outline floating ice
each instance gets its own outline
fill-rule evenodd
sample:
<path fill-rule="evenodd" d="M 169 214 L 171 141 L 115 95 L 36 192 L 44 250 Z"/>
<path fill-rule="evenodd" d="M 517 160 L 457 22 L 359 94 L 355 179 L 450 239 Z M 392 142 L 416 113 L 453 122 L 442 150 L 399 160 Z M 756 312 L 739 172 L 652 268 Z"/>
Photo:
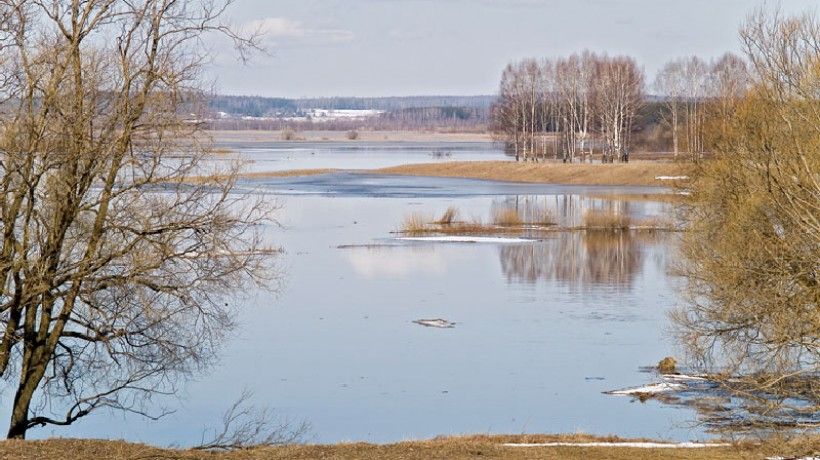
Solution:
<path fill-rule="evenodd" d="M 455 323 L 439 318 L 440 319 L 419 319 L 412 322 L 426 327 L 443 328 L 455 328 Z"/>
<path fill-rule="evenodd" d="M 407 241 L 432 242 L 468 243 L 494 243 L 499 244 L 522 243 L 536 241 L 532 239 L 509 237 L 492 237 L 470 236 L 431 236 L 427 237 L 399 237 L 398 240 Z"/>
<path fill-rule="evenodd" d="M 655 394 L 678 391 L 686 388 L 686 385 L 676 383 L 664 382 L 660 382 L 638 387 L 606 392 L 607 394 L 616 395 L 632 395 L 651 394 Z"/>

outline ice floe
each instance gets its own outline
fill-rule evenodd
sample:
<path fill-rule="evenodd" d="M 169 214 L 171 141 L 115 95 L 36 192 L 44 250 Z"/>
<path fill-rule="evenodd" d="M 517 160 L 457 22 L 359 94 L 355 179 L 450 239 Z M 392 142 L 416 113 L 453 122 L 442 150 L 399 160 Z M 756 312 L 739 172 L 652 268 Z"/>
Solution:
<path fill-rule="evenodd" d="M 509 237 L 492 237 L 470 236 L 429 236 L 425 237 L 399 237 L 398 240 L 405 241 L 432 242 L 465 243 L 492 243 L 501 244 L 520 243 L 533 242 L 533 239 Z"/>
<path fill-rule="evenodd" d="M 450 321 L 438 318 L 440 319 L 419 319 L 412 322 L 426 327 L 443 328 L 455 328 L 455 323 Z"/>
<path fill-rule="evenodd" d="M 659 382 L 646 385 L 639 387 L 617 390 L 606 392 L 606 394 L 617 395 L 630 395 L 632 396 L 646 394 L 655 394 L 671 392 L 682 390 L 687 386 L 679 383 L 665 382 Z"/>

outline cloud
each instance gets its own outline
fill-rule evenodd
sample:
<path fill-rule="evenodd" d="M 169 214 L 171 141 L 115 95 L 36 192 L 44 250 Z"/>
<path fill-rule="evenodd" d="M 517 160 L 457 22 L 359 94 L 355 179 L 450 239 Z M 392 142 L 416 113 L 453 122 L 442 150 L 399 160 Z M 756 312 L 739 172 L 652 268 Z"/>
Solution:
<path fill-rule="evenodd" d="M 338 44 L 350 42 L 355 38 L 351 30 L 328 28 L 313 28 L 305 26 L 302 22 L 280 17 L 270 17 L 246 22 L 244 29 L 248 31 L 262 34 L 264 39 L 272 42 L 277 46 L 317 46 Z"/>

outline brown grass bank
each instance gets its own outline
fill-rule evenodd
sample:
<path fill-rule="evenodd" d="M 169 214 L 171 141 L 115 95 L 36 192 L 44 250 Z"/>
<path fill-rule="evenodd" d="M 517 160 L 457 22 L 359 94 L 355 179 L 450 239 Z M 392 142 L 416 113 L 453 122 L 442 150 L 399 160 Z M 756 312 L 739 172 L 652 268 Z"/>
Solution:
<path fill-rule="evenodd" d="M 409 460 L 444 459 L 462 460 L 471 459 L 529 459 L 533 460 L 580 459 L 637 460 L 659 459 L 704 460 L 729 459 L 761 459 L 771 455 L 806 455 L 820 449 L 820 441 L 816 439 L 803 440 L 799 442 L 758 444 L 744 443 L 718 448 L 682 449 L 653 449 L 617 447 L 503 447 L 504 443 L 580 442 L 603 441 L 620 441 L 616 438 L 595 438 L 583 435 L 551 436 L 539 435 L 519 436 L 479 436 L 435 439 L 427 441 L 412 441 L 386 445 L 358 443 L 275 447 L 229 452 L 211 452 L 163 449 L 117 441 L 58 439 L 43 441 L 0 441 L 0 458 L 26 460 L 71 460 L 100 459 L 123 460 L 152 459 L 207 460 L 279 460 L 289 459 L 300 460 L 315 459 L 362 460 L 395 459 Z"/>
<path fill-rule="evenodd" d="M 656 176 L 688 176 L 691 170 L 691 165 L 661 162 L 637 162 L 621 164 L 574 164 L 552 163 L 522 163 L 510 161 L 485 161 L 475 162 L 466 161 L 405 165 L 380 169 L 368 172 L 384 174 L 443 177 L 450 177 L 531 183 L 548 183 L 578 185 L 628 185 L 671 186 L 675 181 L 658 181 Z"/>

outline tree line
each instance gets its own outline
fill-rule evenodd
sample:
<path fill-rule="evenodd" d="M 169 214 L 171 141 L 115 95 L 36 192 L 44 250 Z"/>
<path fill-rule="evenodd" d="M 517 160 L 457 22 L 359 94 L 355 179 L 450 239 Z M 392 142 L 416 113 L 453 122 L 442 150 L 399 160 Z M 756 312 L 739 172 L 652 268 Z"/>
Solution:
<path fill-rule="evenodd" d="M 706 153 L 707 125 L 717 119 L 723 127 L 736 102 L 749 89 L 749 74 L 746 61 L 730 52 L 710 62 L 694 56 L 672 60 L 664 65 L 651 85 L 647 85 L 644 71 L 634 58 L 584 51 L 556 59 L 527 59 L 509 64 L 502 73 L 498 97 L 491 109 L 490 124 L 494 133 L 519 161 L 541 161 L 553 157 L 566 162 L 593 161 L 593 154 L 599 154 L 601 162 L 627 161 L 637 135 L 645 141 L 652 135 L 662 138 L 661 147 L 672 152 L 675 157 L 686 151 L 695 161 Z M 659 97 L 648 96 L 650 87 Z"/>

